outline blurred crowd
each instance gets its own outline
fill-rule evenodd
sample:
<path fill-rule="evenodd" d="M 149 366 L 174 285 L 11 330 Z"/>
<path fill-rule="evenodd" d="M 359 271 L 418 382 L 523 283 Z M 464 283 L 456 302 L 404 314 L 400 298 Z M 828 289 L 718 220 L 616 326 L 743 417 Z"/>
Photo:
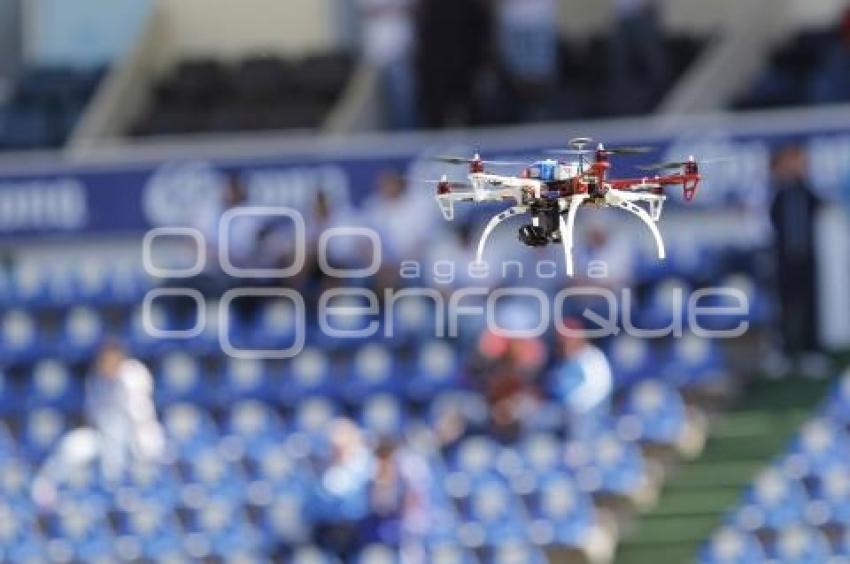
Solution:
<path fill-rule="evenodd" d="M 597 85 L 619 92 L 630 90 L 633 97 L 612 96 L 605 103 L 604 113 L 616 114 L 649 108 L 668 84 L 674 72 L 665 45 L 665 38 L 653 0 L 615 0 L 615 17 L 604 48 L 586 53 L 561 38 L 558 0 L 358 0 L 361 15 L 364 57 L 378 70 L 388 124 L 395 129 L 523 121 L 537 121 L 571 117 L 580 113 L 576 97 L 583 87 Z M 632 106 L 636 97 L 646 99 L 639 107 Z M 585 64 L 591 67 L 590 72 L 578 71 Z"/>
<path fill-rule="evenodd" d="M 736 105 L 741 108 L 783 106 L 846 102 L 850 99 L 850 7 L 834 26 L 823 30 L 806 31 L 796 36 L 774 52 L 770 63 L 749 91 L 738 100 Z"/>

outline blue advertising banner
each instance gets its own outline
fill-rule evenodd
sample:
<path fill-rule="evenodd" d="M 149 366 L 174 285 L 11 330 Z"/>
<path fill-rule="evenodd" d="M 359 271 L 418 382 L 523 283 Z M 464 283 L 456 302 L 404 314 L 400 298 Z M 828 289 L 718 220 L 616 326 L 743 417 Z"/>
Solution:
<path fill-rule="evenodd" d="M 59 160 L 41 168 L 7 166 L 0 169 L 0 238 L 142 232 L 152 227 L 189 224 L 194 216 L 215 203 L 230 174 L 237 174 L 246 187 L 252 204 L 287 206 L 305 210 L 314 200 L 316 191 L 321 190 L 341 205 L 359 205 L 373 189 L 380 174 L 388 169 L 399 170 L 414 183 L 449 171 L 455 179 L 463 179 L 464 167 L 449 167 L 428 161 L 427 157 L 448 152 L 470 154 L 476 148 L 490 158 L 539 159 L 544 148 L 563 147 L 570 136 L 587 133 L 612 145 L 646 143 L 659 147 L 655 154 L 619 158 L 614 164 L 615 176 L 640 176 L 634 165 L 695 155 L 699 158 L 722 158 L 703 167 L 704 179 L 695 206 L 716 209 L 735 207 L 761 211 L 769 200 L 770 159 L 773 149 L 788 142 L 802 142 L 808 150 L 812 183 L 825 197 L 838 198 L 847 193 L 850 182 L 850 112 L 843 110 L 832 116 L 816 111 L 791 114 L 735 116 L 719 120 L 706 119 L 681 128 L 674 133 L 647 120 L 580 126 L 553 126 L 484 131 L 477 140 L 474 133 L 371 136 L 367 144 L 355 138 L 339 142 L 334 150 L 288 152 L 285 148 L 276 154 L 267 146 L 254 157 L 245 145 L 235 144 L 232 153 L 219 151 L 219 156 L 197 151 L 182 159 L 177 152 L 142 163 L 132 162 L 132 147 L 124 149 L 129 158 L 69 164 Z M 674 207 L 680 194 L 670 193 Z"/>

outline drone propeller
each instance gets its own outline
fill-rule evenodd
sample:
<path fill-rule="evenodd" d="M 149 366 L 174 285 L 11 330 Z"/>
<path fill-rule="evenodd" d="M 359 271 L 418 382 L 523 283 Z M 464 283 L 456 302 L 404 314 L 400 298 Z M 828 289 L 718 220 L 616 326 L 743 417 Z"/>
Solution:
<path fill-rule="evenodd" d="M 653 147 L 649 146 L 619 146 L 621 147 L 607 148 L 603 149 L 606 155 L 610 156 L 621 155 L 633 155 L 644 154 L 657 150 Z"/>
<path fill-rule="evenodd" d="M 576 137 L 568 141 L 568 146 L 581 151 L 584 147 L 593 143 L 593 139 L 588 137 Z"/>
<path fill-rule="evenodd" d="M 682 161 L 675 161 L 637 166 L 636 168 L 640 170 L 649 171 L 669 170 L 672 169 L 681 168 L 692 162 L 694 162 L 699 165 L 710 164 L 724 162 L 728 162 L 733 159 L 730 157 L 717 157 L 719 158 L 704 159 L 697 161 L 686 160 Z"/>
<path fill-rule="evenodd" d="M 477 156 L 472 158 L 452 156 L 438 156 L 433 158 L 434 161 L 448 164 L 459 165 L 467 165 L 475 163 L 479 163 L 494 166 L 524 166 L 528 163 L 521 162 L 509 161 L 484 160 Z"/>

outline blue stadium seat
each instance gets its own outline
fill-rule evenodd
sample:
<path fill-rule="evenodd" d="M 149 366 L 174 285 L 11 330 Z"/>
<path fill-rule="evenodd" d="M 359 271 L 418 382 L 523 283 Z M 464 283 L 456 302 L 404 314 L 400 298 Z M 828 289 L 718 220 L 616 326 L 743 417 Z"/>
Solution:
<path fill-rule="evenodd" d="M 91 357 L 99 343 L 103 340 L 105 334 L 103 320 L 97 311 L 89 307 L 77 306 L 69 310 L 66 315 L 61 333 L 61 341 L 55 345 L 56 350 L 72 360 L 83 360 Z"/>
<path fill-rule="evenodd" d="M 735 523 L 741 528 L 748 531 L 757 531 L 763 529 L 769 529 L 778 530 L 803 521 L 805 508 L 809 500 L 807 493 L 799 482 L 786 476 L 779 470 L 775 468 L 769 468 L 762 473 L 745 493 L 741 507 L 737 510 L 734 516 Z"/>
<path fill-rule="evenodd" d="M 12 280 L 15 302 L 21 306 L 34 306 L 43 305 L 49 302 L 48 279 L 48 272 L 44 265 L 34 262 L 15 264 L 12 273 Z"/>
<path fill-rule="evenodd" d="M 181 457 L 188 459 L 211 445 L 218 444 L 219 434 L 214 422 L 209 414 L 197 406 L 186 403 L 178 403 L 167 407 L 164 411 L 163 418 L 164 425 L 167 433 Z"/>
<path fill-rule="evenodd" d="M 339 396 L 331 379 L 330 361 L 326 353 L 318 348 L 307 347 L 289 363 L 289 368 L 284 374 L 285 381 L 278 384 L 276 395 L 284 405 L 294 406 L 307 397 L 316 396 Z"/>
<path fill-rule="evenodd" d="M 61 553 L 65 558 L 56 558 L 56 555 L 52 555 L 56 560 L 92 562 L 97 561 L 104 561 L 115 558 L 114 548 L 115 536 L 103 507 L 93 503 L 84 501 L 67 501 L 63 500 L 54 512 L 48 514 L 46 529 L 47 536 L 53 539 L 50 543 L 51 552 Z"/>
<path fill-rule="evenodd" d="M 458 537 L 464 545 L 471 548 L 500 545 L 512 541 L 521 541 L 528 538 L 527 519 L 520 503 L 503 479 L 496 476 L 478 478 L 472 482 L 472 488 L 469 496 L 462 505 L 462 523 L 458 531 Z"/>
<path fill-rule="evenodd" d="M 535 564 L 547 564 L 549 560 L 546 555 L 539 547 L 521 542 L 509 542 L 494 547 L 489 550 L 484 562 L 487 564 L 516 564 L 520 563 Z"/>
<path fill-rule="evenodd" d="M 27 404 L 30 409 L 35 409 L 43 407 L 53 407 L 65 412 L 81 413 L 83 406 L 83 383 L 81 379 L 74 377 L 66 364 L 54 359 L 46 359 L 35 364 L 30 378 L 25 386 L 24 395 Z"/>
<path fill-rule="evenodd" d="M 208 380 L 209 375 L 202 372 L 199 360 L 191 355 L 183 352 L 169 352 L 162 357 L 156 371 L 157 384 L 155 389 L 156 403 L 165 405 L 180 402 L 189 402 L 209 406 L 213 404 L 215 390 Z"/>
<path fill-rule="evenodd" d="M 404 383 L 407 395 L 412 401 L 422 402 L 432 399 L 439 393 L 456 386 L 458 381 L 459 362 L 456 351 L 449 342 L 433 340 L 417 347 L 417 353 L 416 364 L 410 376 L 406 378 Z"/>
<path fill-rule="evenodd" d="M 667 364 L 663 371 L 664 379 L 681 388 L 706 386 L 717 383 L 726 376 L 724 359 L 720 348 L 716 340 L 701 338 L 687 331 L 681 338 L 674 339 L 672 343 Z"/>
<path fill-rule="evenodd" d="M 616 387 L 621 388 L 626 387 L 645 378 L 658 376 L 662 366 L 658 360 L 656 354 L 647 339 L 640 339 L 623 333 L 613 339 L 608 348 L 608 357 L 611 365 Z"/>
<path fill-rule="evenodd" d="M 429 544 L 424 547 L 426 553 L 425 556 L 428 562 L 436 564 L 479 564 L 479 560 L 474 552 L 459 545 L 449 544 Z"/>
<path fill-rule="evenodd" d="M 850 436 L 845 429 L 834 424 L 826 418 L 817 418 L 809 421 L 803 426 L 787 450 L 787 454 L 794 465 L 794 471 L 800 476 L 804 476 L 817 473 L 821 470 L 837 465 L 846 465 L 850 459 Z"/>
<path fill-rule="evenodd" d="M 206 497 L 211 496 L 232 504 L 242 504 L 246 491 L 246 485 L 244 476 L 240 468 L 229 459 L 224 449 L 211 445 L 206 448 L 196 451 L 191 457 L 182 459 L 181 465 L 184 469 L 184 483 L 200 486 L 201 490 L 193 490 Z"/>
<path fill-rule="evenodd" d="M 117 514 L 117 531 L 121 536 L 120 542 L 116 546 L 122 559 L 131 560 L 143 558 L 155 561 L 165 561 L 172 558 L 186 558 L 183 548 L 184 531 L 171 507 L 151 500 L 138 501 L 130 510 Z"/>
<path fill-rule="evenodd" d="M 400 438 L 404 430 L 404 408 L 397 397 L 383 392 L 365 399 L 360 410 L 359 422 L 365 430 L 379 437 L 387 437 Z"/>
<path fill-rule="evenodd" d="M 538 489 L 528 498 L 528 512 L 531 518 L 531 537 L 534 542 L 541 545 L 557 545 L 571 547 L 578 547 L 584 545 L 588 535 L 596 521 L 596 514 L 592 501 L 588 495 L 578 490 L 571 476 L 565 473 L 552 473 L 542 479 Z"/>
<path fill-rule="evenodd" d="M 0 320 L 2 335 L 0 339 L 0 359 L 9 362 L 19 362 L 36 358 L 42 351 L 39 344 L 40 338 L 38 327 L 35 319 L 31 313 L 20 309 L 12 309 L 6 311 Z"/>
<path fill-rule="evenodd" d="M 425 338 L 432 337 L 436 334 L 435 300 L 420 296 L 401 296 L 392 305 L 392 330 L 390 336 L 396 344 L 416 344 Z"/>
<path fill-rule="evenodd" d="M 387 392 L 395 392 L 400 385 L 401 373 L 392 354 L 384 345 L 372 343 L 359 348 L 353 355 L 351 370 L 342 384 L 345 399 L 353 404 L 358 404 L 366 397 L 373 394 Z"/>
<path fill-rule="evenodd" d="M 48 561 L 46 550 L 47 543 L 38 529 L 35 513 L 29 511 L 25 511 L 7 504 L 4 500 L 0 500 L 0 561 L 9 562 Z"/>
<path fill-rule="evenodd" d="M 151 503 L 157 506 L 173 508 L 180 502 L 182 484 L 172 465 L 142 464 L 138 463 L 130 466 L 122 480 L 122 486 L 116 497 L 115 504 L 120 509 L 131 511 L 140 503 Z"/>
<path fill-rule="evenodd" d="M 259 527 L 268 544 L 279 542 L 291 546 L 299 546 L 310 540 L 311 532 L 311 516 L 309 512 L 308 498 L 306 494 L 295 489 L 277 490 L 270 502 L 263 505 L 259 512 Z"/>
<path fill-rule="evenodd" d="M 846 370 L 832 390 L 824 410 L 825 415 L 837 421 L 846 426 L 850 423 L 850 370 Z"/>
<path fill-rule="evenodd" d="M 628 439 L 668 446 L 674 446 L 678 441 L 687 426 L 687 409 L 681 396 L 678 392 L 658 380 L 652 379 L 638 383 L 628 391 L 618 419 L 617 426 L 620 436 Z"/>
<path fill-rule="evenodd" d="M 298 406 L 295 415 L 295 425 L 298 430 L 313 436 L 319 435 L 325 431 L 328 425 L 337 414 L 338 409 L 334 402 L 327 398 L 315 396 L 304 399 Z"/>
<path fill-rule="evenodd" d="M 279 415 L 265 404 L 256 400 L 242 400 L 235 402 L 230 410 L 225 430 L 228 434 L 228 438 L 236 439 L 245 456 L 255 461 L 259 460 L 268 449 L 276 445 L 283 444 L 286 436 L 285 426 Z"/>
<path fill-rule="evenodd" d="M 202 506 L 189 511 L 185 528 L 187 533 L 184 542 L 185 551 L 195 559 L 203 559 L 209 557 L 215 557 L 227 559 L 262 550 L 263 536 L 251 524 L 242 506 L 220 498 L 213 498 L 205 501 Z"/>
<path fill-rule="evenodd" d="M 645 484 L 646 472 L 643 458 L 637 445 L 622 442 L 613 432 L 606 432 L 589 441 L 573 441 L 568 444 L 565 457 L 567 465 L 575 474 L 578 486 L 583 491 L 595 494 L 602 493 L 630 498 L 637 494 Z"/>
<path fill-rule="evenodd" d="M 21 446 L 24 452 L 35 460 L 40 460 L 49 453 L 58 440 L 66 430 L 66 421 L 62 412 L 53 408 L 46 407 L 28 411 L 25 419 Z"/>
<path fill-rule="evenodd" d="M 768 551 L 773 556 L 776 562 L 783 564 L 818 564 L 830 561 L 831 549 L 828 540 L 822 532 L 814 528 L 801 525 L 794 525 L 780 531 Z"/>
<path fill-rule="evenodd" d="M 402 561 L 398 550 L 390 546 L 379 544 L 369 544 L 361 549 L 359 553 L 353 556 L 350 560 L 350 564 L 401 564 Z"/>
<path fill-rule="evenodd" d="M 254 326 L 250 328 L 252 345 L 259 349 L 284 349 L 292 345 L 295 340 L 298 330 L 298 322 L 294 305 L 291 300 L 281 299 L 274 299 L 264 302 L 258 313 L 258 318 Z"/>
<path fill-rule="evenodd" d="M 812 500 L 806 508 L 806 520 L 811 524 L 821 527 L 831 523 L 841 525 L 850 523 L 850 463 L 846 459 L 839 462 L 834 462 L 825 467 L 821 466 L 814 468 L 817 478 L 812 488 Z"/>
<path fill-rule="evenodd" d="M 337 557 L 316 546 L 301 546 L 294 550 L 289 561 L 292 564 L 343 564 Z"/>
<path fill-rule="evenodd" d="M 267 366 L 262 360 L 252 359 L 228 358 L 224 368 L 222 376 L 222 384 L 218 388 L 217 404 L 223 407 L 230 405 L 234 400 L 243 399 L 255 399 L 260 400 L 272 398 L 279 388 L 285 387 L 286 382 L 272 382 L 272 375 L 267 371 Z"/>
<path fill-rule="evenodd" d="M 665 328 L 674 323 L 684 321 L 686 300 L 690 290 L 689 285 L 681 279 L 672 277 L 660 281 L 653 289 L 647 301 L 641 305 L 640 310 L 637 315 L 637 327 L 648 330 Z"/>
<path fill-rule="evenodd" d="M 35 471 L 25 458 L 19 457 L 9 458 L 0 458 L 0 500 L 11 505 L 17 510 L 25 512 L 32 506 L 29 489 L 31 477 Z"/>
<path fill-rule="evenodd" d="M 755 562 L 762 562 L 768 559 L 759 541 L 754 535 L 729 527 L 724 527 L 715 533 L 710 540 L 701 547 L 697 559 L 700 564 L 749 564 Z"/>

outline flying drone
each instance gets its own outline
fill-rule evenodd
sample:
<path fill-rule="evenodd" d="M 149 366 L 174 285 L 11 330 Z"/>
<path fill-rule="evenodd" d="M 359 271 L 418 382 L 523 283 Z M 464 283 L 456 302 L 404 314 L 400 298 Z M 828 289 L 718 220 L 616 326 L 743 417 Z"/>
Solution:
<path fill-rule="evenodd" d="M 498 225 L 511 217 L 529 213 L 531 222 L 520 227 L 519 238 L 527 246 L 540 247 L 553 243 L 563 243 L 568 277 L 574 276 L 573 255 L 573 239 L 576 215 L 580 207 L 585 204 L 601 207 L 616 207 L 634 214 L 646 224 L 654 237 L 659 259 L 665 259 L 664 243 L 657 226 L 666 197 L 664 191 L 667 186 L 682 186 L 685 200 L 692 201 L 701 179 L 696 159 L 692 156 L 685 161 L 661 163 L 637 168 L 655 174 L 640 178 L 608 178 L 611 156 L 647 153 L 650 147 L 629 147 L 607 148 L 600 142 L 595 150 L 586 148 L 594 142 L 591 138 L 580 137 L 569 140 L 568 149 L 546 151 L 553 156 L 530 164 L 525 163 L 483 160 L 477 152 L 472 158 L 445 156 L 435 158 L 440 163 L 469 166 L 468 182 L 450 182 L 445 174 L 437 183 L 436 199 L 446 220 L 454 220 L 454 202 L 511 202 L 513 206 L 492 217 L 480 238 L 475 261 L 481 262 L 487 240 Z M 486 171 L 487 166 L 524 166 L 519 175 L 500 175 Z M 561 160 L 553 155 L 565 155 L 572 158 Z"/>

